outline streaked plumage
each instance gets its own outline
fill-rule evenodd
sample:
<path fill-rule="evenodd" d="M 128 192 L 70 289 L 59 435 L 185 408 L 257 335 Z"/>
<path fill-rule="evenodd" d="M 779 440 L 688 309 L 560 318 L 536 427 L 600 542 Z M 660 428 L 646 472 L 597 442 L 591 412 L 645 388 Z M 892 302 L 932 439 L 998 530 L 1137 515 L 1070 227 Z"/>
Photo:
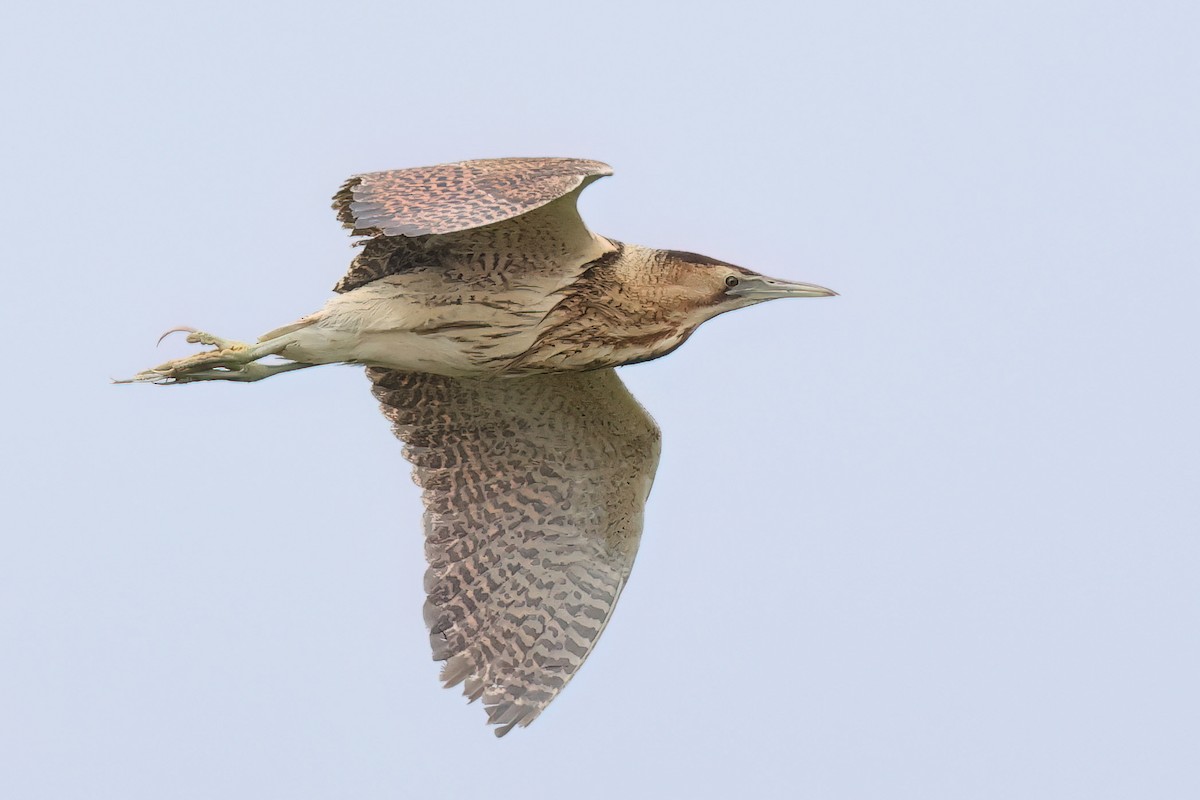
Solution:
<path fill-rule="evenodd" d="M 576 672 L 606 625 L 632 566 L 642 529 L 642 512 L 659 456 L 659 430 L 611 370 L 550 374 L 509 381 L 468 379 L 369 368 L 375 394 L 393 423 L 424 494 L 427 560 L 425 617 L 435 660 L 447 659 L 441 676 L 449 687 L 461 682 L 471 700 L 481 697 L 498 732 L 532 721 Z"/>
<path fill-rule="evenodd" d="M 609 619 L 637 552 L 644 508 L 659 456 L 659 429 L 619 381 L 612 367 L 658 357 L 680 345 L 702 322 L 720 313 L 778 297 L 830 295 L 829 289 L 771 279 L 705 256 L 626 245 L 591 233 L 577 214 L 576 199 L 587 183 L 612 172 L 604 163 L 574 159 L 494 159 L 361 175 L 346 181 L 333 200 L 342 225 L 367 239 L 325 308 L 246 345 L 193 331 L 188 339 L 216 348 L 139 374 L 133 382 L 174 383 L 219 379 L 253 381 L 284 371 L 335 362 L 365 364 L 375 392 L 404 446 L 426 503 L 426 622 L 446 686 L 462 683 L 468 698 L 482 698 L 499 735 L 535 719 L 582 665 Z"/>

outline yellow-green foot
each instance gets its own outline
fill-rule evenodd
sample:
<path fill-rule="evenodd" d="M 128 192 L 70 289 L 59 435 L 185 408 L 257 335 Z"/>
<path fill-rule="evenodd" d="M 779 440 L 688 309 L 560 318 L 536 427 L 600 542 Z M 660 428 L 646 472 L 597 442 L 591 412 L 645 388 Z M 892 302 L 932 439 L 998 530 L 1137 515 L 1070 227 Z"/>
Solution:
<path fill-rule="evenodd" d="M 130 379 L 118 380 L 114 383 L 152 383 L 165 385 L 210 380 L 224 380 L 245 382 L 261 380 L 272 375 L 313 365 L 299 362 L 288 362 L 268 364 L 254 363 L 265 357 L 279 354 L 287 344 L 281 341 L 253 344 L 227 339 L 189 328 L 176 328 L 164 334 L 159 340 L 174 332 L 188 331 L 188 343 L 207 345 L 214 349 L 183 358 L 172 360 L 151 369 L 140 372 Z"/>

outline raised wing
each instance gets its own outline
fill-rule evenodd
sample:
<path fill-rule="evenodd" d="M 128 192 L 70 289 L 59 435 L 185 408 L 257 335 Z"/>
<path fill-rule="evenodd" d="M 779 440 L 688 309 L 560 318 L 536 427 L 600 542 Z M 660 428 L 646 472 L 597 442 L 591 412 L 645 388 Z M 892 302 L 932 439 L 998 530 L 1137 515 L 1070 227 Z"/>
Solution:
<path fill-rule="evenodd" d="M 605 627 L 631 569 L 640 538 L 644 505 L 659 457 L 659 429 L 611 370 L 557 374 L 506 380 L 474 380 L 370 368 L 373 389 L 414 467 L 414 478 L 424 492 L 427 560 L 425 613 L 435 660 L 446 660 L 441 676 L 448 688 L 461 682 L 470 700 L 481 698 L 498 736 L 535 719 L 582 665 Z"/>
<path fill-rule="evenodd" d="M 611 174 L 611 168 L 601 162 L 562 158 L 508 158 L 468 161 L 417 168 L 365 174 L 351 177 L 335 195 L 333 205 L 342 224 L 357 235 L 371 236 L 335 290 L 342 293 L 389 274 L 428 266 L 480 267 L 502 263 L 536 262 L 536 267 L 565 270 L 598 257 L 612 247 L 608 242 L 590 233 L 577 213 L 576 201 L 583 188 L 597 178 Z"/>
<path fill-rule="evenodd" d="M 502 158 L 458 162 L 432 166 L 357 175 L 346 181 L 334 198 L 334 207 L 342 224 L 356 234 L 413 237 L 467 230 L 513 218 L 551 202 L 600 177 L 612 175 L 611 167 L 601 162 L 566 158 Z"/>

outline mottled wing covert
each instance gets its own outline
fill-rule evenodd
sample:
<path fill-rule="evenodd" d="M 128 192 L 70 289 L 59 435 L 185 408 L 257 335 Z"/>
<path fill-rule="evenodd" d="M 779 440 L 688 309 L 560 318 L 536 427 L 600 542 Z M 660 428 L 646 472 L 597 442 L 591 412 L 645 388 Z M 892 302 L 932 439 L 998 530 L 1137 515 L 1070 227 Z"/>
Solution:
<path fill-rule="evenodd" d="M 547 204 L 598 178 L 613 174 L 609 165 L 590 160 L 563 158 L 502 158 L 458 162 L 433 166 L 362 174 L 350 178 L 335 195 L 333 205 L 342 224 L 357 235 L 422 236 L 467 230 L 513 218 Z"/>
<path fill-rule="evenodd" d="M 349 179 L 333 199 L 340 221 L 355 234 L 370 236 L 334 291 L 347 292 L 385 276 L 425 268 L 449 268 L 479 277 L 494 272 L 513 274 L 520 271 L 572 275 L 577 267 L 613 249 L 610 241 L 592 234 L 580 218 L 575 201 L 585 185 L 612 172 L 602 162 L 559 158 L 510 158 L 473 161 L 360 175 Z"/>
<path fill-rule="evenodd" d="M 435 659 L 446 661 L 441 676 L 448 687 L 461 682 L 469 699 L 482 698 L 498 736 L 535 719 L 579 669 L 605 627 L 632 566 L 640 538 L 644 505 L 659 457 L 659 429 L 611 370 L 556 374 L 508 380 L 473 380 L 372 368 L 367 370 L 386 415 L 391 419 L 424 493 L 427 560 L 425 616 Z"/>

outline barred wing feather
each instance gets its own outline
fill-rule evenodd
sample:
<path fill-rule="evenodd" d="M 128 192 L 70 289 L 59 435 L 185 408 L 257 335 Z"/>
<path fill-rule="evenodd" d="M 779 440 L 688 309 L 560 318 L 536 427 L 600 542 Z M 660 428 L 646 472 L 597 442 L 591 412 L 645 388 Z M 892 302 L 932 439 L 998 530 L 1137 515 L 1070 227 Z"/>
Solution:
<path fill-rule="evenodd" d="M 367 371 L 386 416 L 393 422 L 424 498 L 427 559 L 425 616 L 435 659 L 446 661 L 441 676 L 448 687 L 461 683 L 470 700 L 481 698 L 498 735 L 533 721 L 581 667 L 605 627 L 631 569 L 641 534 L 643 510 L 658 460 L 660 431 L 611 369 L 503 380 L 473 380 L 372 368 Z"/>

